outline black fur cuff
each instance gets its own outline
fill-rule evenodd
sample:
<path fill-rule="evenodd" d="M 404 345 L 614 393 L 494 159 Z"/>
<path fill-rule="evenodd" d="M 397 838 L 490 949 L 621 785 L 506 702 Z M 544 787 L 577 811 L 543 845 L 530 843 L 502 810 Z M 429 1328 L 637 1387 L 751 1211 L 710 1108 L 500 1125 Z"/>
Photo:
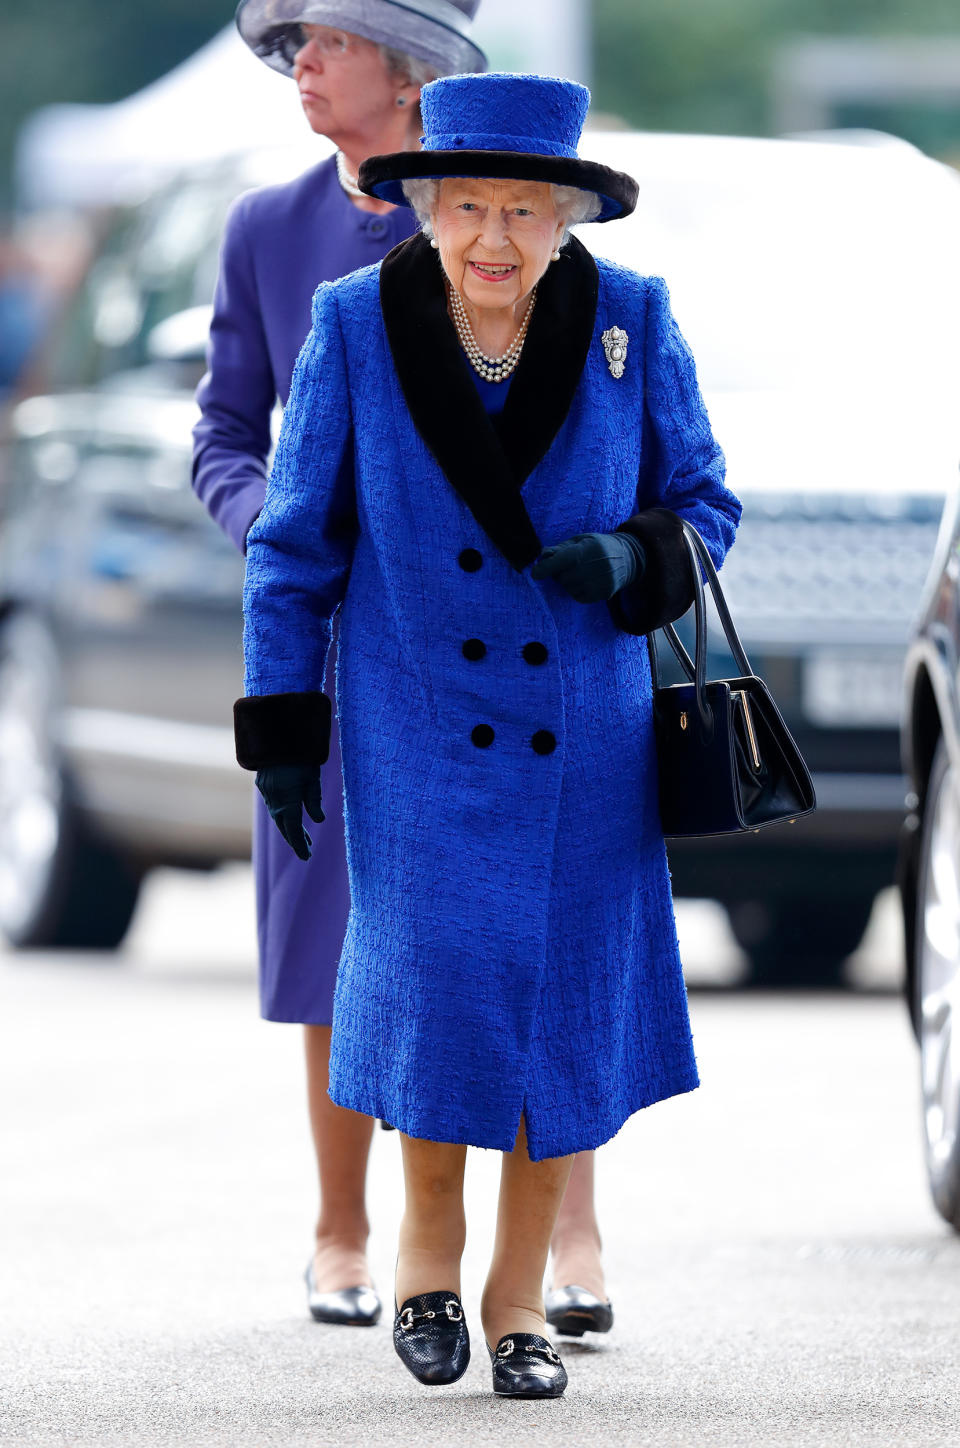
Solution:
<path fill-rule="evenodd" d="M 234 704 L 234 722 L 237 760 L 244 769 L 255 770 L 277 765 L 322 765 L 328 760 L 331 726 L 331 703 L 326 695 L 317 690 L 240 698 Z"/>
<path fill-rule="evenodd" d="M 632 634 L 645 635 L 681 617 L 694 601 L 694 582 L 689 554 L 685 545 L 680 516 L 664 508 L 654 508 L 635 514 L 615 531 L 628 533 L 641 544 L 644 552 L 645 568 L 635 583 L 621 590 L 608 603 L 617 627 Z"/>

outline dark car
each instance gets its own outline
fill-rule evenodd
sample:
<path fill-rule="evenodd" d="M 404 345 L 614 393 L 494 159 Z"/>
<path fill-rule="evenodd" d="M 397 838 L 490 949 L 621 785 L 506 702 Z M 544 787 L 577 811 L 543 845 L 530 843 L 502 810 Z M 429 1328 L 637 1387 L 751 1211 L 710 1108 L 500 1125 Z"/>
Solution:
<path fill-rule="evenodd" d="M 810 820 L 744 840 L 680 842 L 670 850 L 675 893 L 721 900 L 758 979 L 831 980 L 858 942 L 877 891 L 892 881 L 905 787 L 897 743 L 903 658 L 958 454 L 946 433 L 944 396 L 960 391 L 960 365 L 951 348 L 960 326 L 960 180 L 908 147 L 875 148 L 723 138 L 592 133 L 591 154 L 639 177 L 641 203 L 630 221 L 581 229 L 585 243 L 638 270 L 668 277 L 677 317 L 693 348 L 732 486 L 745 502 L 740 535 L 721 576 L 742 635 L 813 768 L 820 809 Z M 304 157 L 265 156 L 190 176 L 119 223 L 53 353 L 57 371 L 44 395 L 26 400 L 14 415 L 0 538 L 0 927 L 15 944 L 113 944 L 123 936 L 144 871 L 161 862 L 207 867 L 249 851 L 250 783 L 233 762 L 229 709 L 241 686 L 240 559 L 204 515 L 189 490 L 190 430 L 225 206 L 246 183 L 299 170 Z"/>
<path fill-rule="evenodd" d="M 954 1044 L 954 1032 L 960 1030 L 960 751 L 960 495 L 955 494 L 946 511 L 922 614 L 908 654 L 903 739 L 904 761 L 909 780 L 908 815 L 903 832 L 900 874 L 906 945 L 908 1002 L 920 1049 L 926 1160 L 933 1199 L 942 1216 L 960 1231 L 960 1035 Z"/>

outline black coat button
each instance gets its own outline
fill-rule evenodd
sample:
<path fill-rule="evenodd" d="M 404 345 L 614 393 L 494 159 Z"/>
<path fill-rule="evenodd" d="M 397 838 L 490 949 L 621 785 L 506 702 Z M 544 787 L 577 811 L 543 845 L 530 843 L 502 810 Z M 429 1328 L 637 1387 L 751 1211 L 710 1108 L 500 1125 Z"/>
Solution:
<path fill-rule="evenodd" d="M 471 572 L 476 572 L 481 568 L 483 561 L 482 556 L 478 550 L 471 548 L 466 548 L 459 554 L 458 559 L 459 565 L 464 571 Z"/>
<path fill-rule="evenodd" d="M 376 237 L 380 237 L 386 234 L 388 228 L 386 221 L 379 219 L 374 219 L 369 224 L 369 231 L 372 236 Z"/>
<path fill-rule="evenodd" d="M 466 640 L 462 646 L 462 651 L 463 655 L 467 660 L 474 661 L 479 661 L 484 657 L 487 651 L 486 645 L 480 640 L 475 638 Z"/>
<path fill-rule="evenodd" d="M 526 644 L 523 648 L 522 653 L 524 658 L 528 664 L 535 665 L 540 665 L 547 661 L 548 655 L 548 651 L 545 645 L 540 642 L 534 641 Z"/>
<path fill-rule="evenodd" d="M 531 741 L 534 751 L 539 755 L 547 755 L 553 752 L 556 747 L 557 742 L 553 733 L 548 730 L 539 730 L 533 736 Z"/>
<path fill-rule="evenodd" d="M 487 748 L 493 743 L 495 736 L 493 728 L 485 724 L 481 724 L 474 727 L 471 733 L 471 739 L 475 746 L 479 748 Z"/>

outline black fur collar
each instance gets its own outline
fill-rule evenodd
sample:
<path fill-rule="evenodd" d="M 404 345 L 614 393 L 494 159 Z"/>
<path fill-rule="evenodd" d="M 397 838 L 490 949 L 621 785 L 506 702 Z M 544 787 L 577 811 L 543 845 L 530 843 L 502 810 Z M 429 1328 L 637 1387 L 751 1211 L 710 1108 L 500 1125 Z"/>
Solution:
<path fill-rule="evenodd" d="M 387 335 L 402 389 L 414 423 L 448 479 L 498 550 L 519 572 L 533 562 L 542 548 L 522 500 L 521 486 L 547 452 L 568 413 L 587 358 L 595 322 L 598 291 L 598 268 L 587 250 L 574 238 L 542 279 L 530 327 L 503 413 L 495 425 L 487 415 L 448 314 L 440 259 L 420 233 L 394 249 L 381 265 L 380 296 Z"/>

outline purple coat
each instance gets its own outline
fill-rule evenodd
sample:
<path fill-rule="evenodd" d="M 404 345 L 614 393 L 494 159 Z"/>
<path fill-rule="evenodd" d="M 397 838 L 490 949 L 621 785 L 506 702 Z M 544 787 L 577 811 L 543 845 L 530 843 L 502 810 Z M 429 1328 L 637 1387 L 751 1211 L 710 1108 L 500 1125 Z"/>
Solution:
<path fill-rule="evenodd" d="M 380 259 L 417 228 L 412 212 L 402 209 L 378 216 L 355 207 L 340 188 L 332 158 L 289 183 L 246 192 L 234 204 L 226 221 L 209 343 L 209 369 L 197 393 L 202 416 L 194 431 L 194 489 L 212 516 L 241 550 L 265 498 L 271 415 L 277 398 L 286 405 L 296 358 L 310 329 L 312 296 L 321 281 L 334 280 Z M 349 909 L 338 737 L 334 727 L 329 761 L 322 773 L 325 824 L 310 827 L 315 846 L 311 861 L 304 865 L 286 845 L 256 795 L 253 854 L 256 880 L 262 1016 L 275 1021 L 330 1025 L 336 975 Z M 326 690 L 333 695 L 332 666 Z"/>

